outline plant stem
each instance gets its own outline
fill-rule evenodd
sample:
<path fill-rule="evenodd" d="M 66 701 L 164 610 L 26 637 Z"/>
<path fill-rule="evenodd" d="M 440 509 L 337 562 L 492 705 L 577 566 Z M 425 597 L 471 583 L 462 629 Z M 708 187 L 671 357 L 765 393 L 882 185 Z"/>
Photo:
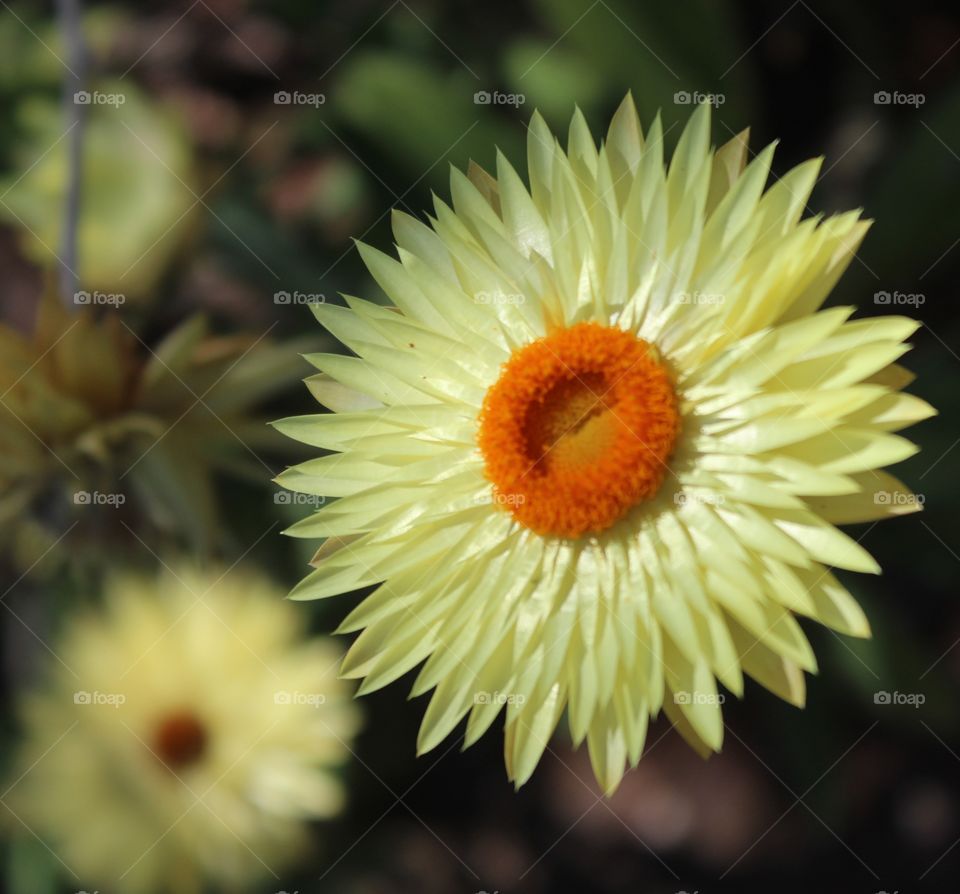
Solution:
<path fill-rule="evenodd" d="M 67 191 L 65 197 L 60 259 L 60 279 L 62 300 L 69 309 L 76 309 L 75 294 L 79 288 L 77 241 L 81 196 L 82 152 L 85 105 L 76 101 L 76 94 L 82 89 L 86 65 L 86 50 L 83 39 L 81 17 L 81 0 L 57 0 L 58 15 L 66 53 L 66 72 L 63 95 L 63 110 L 67 129 Z"/>

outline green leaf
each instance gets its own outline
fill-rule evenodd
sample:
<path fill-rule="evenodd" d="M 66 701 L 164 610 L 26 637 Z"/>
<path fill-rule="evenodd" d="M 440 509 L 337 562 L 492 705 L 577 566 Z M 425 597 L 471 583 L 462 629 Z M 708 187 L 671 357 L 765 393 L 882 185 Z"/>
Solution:
<path fill-rule="evenodd" d="M 16 835 L 10 839 L 6 864 L 6 890 L 29 892 L 33 894 L 56 894 L 57 889 L 58 866 L 53 856 L 41 843 L 24 835 Z"/>
<path fill-rule="evenodd" d="M 603 82 L 610 101 L 617 103 L 628 89 L 632 89 L 640 115 L 646 125 L 661 108 L 666 126 L 687 119 L 692 107 L 674 102 L 677 91 L 723 93 L 726 102 L 718 109 L 716 135 L 721 143 L 728 134 L 718 123 L 725 120 L 733 133 L 745 126 L 743 99 L 749 95 L 751 63 L 748 57 L 737 63 L 742 50 L 729 7 L 709 0 L 687 0 L 683 3 L 637 3 L 630 0 L 608 0 L 586 10 L 581 0 L 539 0 L 534 4 L 544 22 L 556 36 L 554 48 L 512 87 L 521 91 L 528 82 L 534 83 L 535 72 L 557 52 L 579 55 L 581 66 L 586 66 Z M 557 127 L 570 114 L 560 109 Z"/>
<path fill-rule="evenodd" d="M 493 166 L 495 146 L 499 145 L 511 158 L 522 158 L 524 109 L 513 127 L 504 109 L 474 103 L 474 94 L 480 90 L 492 90 L 498 86 L 475 78 L 453 59 L 453 69 L 442 70 L 425 62 L 386 52 L 357 53 L 345 61 L 335 106 L 349 124 L 382 150 L 383 156 L 395 165 L 398 161 L 428 184 L 443 184 L 447 180 L 449 162 L 464 170 L 469 159 L 474 157 L 485 169 Z M 375 180 L 379 175 L 374 171 L 371 175 Z"/>

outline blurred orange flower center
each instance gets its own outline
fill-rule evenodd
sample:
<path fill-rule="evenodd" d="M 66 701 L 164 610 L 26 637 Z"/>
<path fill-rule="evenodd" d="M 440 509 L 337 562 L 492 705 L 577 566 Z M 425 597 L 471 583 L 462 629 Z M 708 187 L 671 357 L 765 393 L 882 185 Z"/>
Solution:
<path fill-rule="evenodd" d="M 167 767 L 175 771 L 195 762 L 201 758 L 207 747 L 207 731 L 205 725 L 191 710 L 178 710 L 162 718 L 155 728 L 153 740 L 153 751 Z"/>
<path fill-rule="evenodd" d="M 493 485 L 494 501 L 509 510 L 519 522 L 539 534 L 575 538 L 609 528 L 637 504 L 654 496 L 662 483 L 680 426 L 674 390 L 667 371 L 648 343 L 621 329 L 596 323 L 581 323 L 552 333 L 515 351 L 502 369 L 499 379 L 487 392 L 481 411 L 478 442 L 484 458 L 486 475 Z"/>

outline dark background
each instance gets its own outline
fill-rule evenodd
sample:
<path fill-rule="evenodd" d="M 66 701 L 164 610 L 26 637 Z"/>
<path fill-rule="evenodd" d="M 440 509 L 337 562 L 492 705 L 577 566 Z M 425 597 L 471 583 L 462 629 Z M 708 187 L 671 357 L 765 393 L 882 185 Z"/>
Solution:
<path fill-rule="evenodd" d="M 341 820 L 317 827 L 314 859 L 282 885 L 290 892 L 625 892 L 947 892 L 960 882 L 960 609 L 957 598 L 960 538 L 956 519 L 960 350 L 956 288 L 960 242 L 960 15 L 953 4 L 883 3 L 555 0 L 479 2 L 160 1 L 88 6 L 85 28 L 92 51 L 89 83 L 134 92 L 148 116 L 136 126 L 169 127 L 176 177 L 149 199 L 135 195 L 124 205 L 131 222 L 152 214 L 161 237 L 135 238 L 114 214 L 100 244 L 81 250 L 81 282 L 127 296 L 120 313 L 148 344 L 200 308 L 219 330 L 324 338 L 306 308 L 274 303 L 275 292 L 377 296 L 350 239 L 389 247 L 388 209 L 398 205 L 418 215 L 429 208 L 431 190 L 446 198 L 448 164 L 492 167 L 496 145 L 522 170 L 526 121 L 536 106 L 561 135 L 577 103 L 598 136 L 626 91 L 631 89 L 646 125 L 660 108 L 672 145 L 691 108 L 674 100 L 679 91 L 723 94 L 712 131 L 717 145 L 750 125 L 752 152 L 779 138 L 774 175 L 811 156 L 826 155 L 810 213 L 862 207 L 877 223 L 831 299 L 871 313 L 905 312 L 924 321 L 906 362 L 919 376 L 912 388 L 942 414 L 909 433 L 923 451 L 895 471 L 925 499 L 925 513 L 853 531 L 882 564 L 883 577 L 841 575 L 871 617 L 875 639 L 864 644 L 806 624 L 821 663 L 802 713 L 749 684 L 744 702 L 727 701 L 725 751 L 704 763 L 662 722 L 652 728 L 646 757 L 609 802 L 595 788 L 585 751 L 573 753 L 561 732 L 529 784 L 516 795 L 504 777 L 499 736 L 493 731 L 465 754 L 454 739 L 419 760 L 413 750 L 423 705 L 407 703 L 404 682 L 365 699 L 368 720 L 349 771 L 350 805 Z M 59 264 L 28 232 L 56 246 L 59 194 L 39 181 L 57 153 L 37 163 L 52 141 L 40 122 L 57 112 L 64 71 L 43 43 L 58 47 L 52 7 L 14 3 L 0 11 L 0 220 L 0 300 L 6 321 L 29 327 L 44 271 Z M 213 548 L 229 561 L 247 549 L 280 512 L 265 496 L 265 483 L 221 484 L 224 534 Z M 158 184 L 167 176 L 150 154 L 133 154 L 118 131 L 100 143 L 103 173 L 85 184 L 85 209 L 112 204 L 118 163 L 133 181 Z M 250 556 L 286 587 L 299 579 L 306 556 L 273 531 Z M 13 563 L 4 576 L 11 603 L 66 584 L 59 574 L 23 573 Z M 273 416 L 314 411 L 310 396 L 294 381 L 267 409 Z M 303 605 L 320 630 L 331 630 L 357 599 Z M 475 105 L 477 90 L 524 94 L 520 107 Z M 880 691 L 923 694 L 922 707 L 875 704 Z M 324 94 L 323 105 L 277 105 L 276 91 Z M 6 689 L 23 686 L 23 661 L 6 661 Z M 0 615 L 11 649 L 25 634 L 12 617 Z M 877 92 L 920 95 L 914 104 L 875 102 Z M 915 296 L 903 307 L 877 304 L 877 292 Z M 123 547 L 129 562 L 151 563 L 131 538 Z M 267 462 L 276 472 L 292 459 L 279 452 Z"/>

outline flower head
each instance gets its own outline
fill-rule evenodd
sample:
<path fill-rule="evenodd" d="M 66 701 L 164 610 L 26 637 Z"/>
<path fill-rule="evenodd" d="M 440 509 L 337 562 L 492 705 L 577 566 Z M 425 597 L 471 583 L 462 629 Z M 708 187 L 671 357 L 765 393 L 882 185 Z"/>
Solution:
<path fill-rule="evenodd" d="M 129 540 L 128 524 L 149 538 L 210 548 L 219 538 L 214 483 L 215 473 L 228 472 L 261 481 L 263 466 L 255 452 L 285 444 L 253 412 L 255 405 L 293 379 L 297 359 L 287 350 L 251 334 L 213 335 L 200 315 L 187 320 L 151 349 L 141 342 L 115 309 L 99 315 L 88 294 L 75 313 L 67 312 L 51 289 L 42 296 L 34 330 L 28 335 L 0 325 L 0 447 L 6 460 L 0 470 L 0 520 L 11 528 L 0 551 L 21 569 L 32 568 L 49 553 L 62 562 L 93 564 L 114 548 L 117 539 Z"/>
<path fill-rule="evenodd" d="M 434 748 L 466 716 L 466 744 L 474 742 L 504 710 L 507 772 L 519 786 L 532 774 L 564 709 L 575 744 L 586 739 L 597 778 L 608 792 L 641 756 L 649 718 L 663 710 L 698 751 L 721 748 L 723 728 L 717 682 L 741 696 L 744 672 L 795 705 L 804 703 L 804 673 L 817 665 L 796 616 L 805 615 L 852 636 L 868 635 L 866 616 L 827 567 L 878 572 L 866 549 L 833 526 L 920 508 L 903 484 L 878 469 L 912 455 L 916 447 L 892 432 L 933 413 L 925 402 L 899 392 L 911 377 L 896 364 L 917 324 L 897 316 L 850 321 L 851 307 L 821 308 L 869 227 L 856 213 L 802 218 L 820 161 L 803 163 L 767 188 L 773 145 L 747 163 L 745 134 L 711 151 L 708 105 L 696 109 L 666 167 L 660 121 L 644 135 L 628 96 L 598 150 L 579 111 L 573 118 L 565 151 L 536 114 L 528 131 L 528 187 L 501 154 L 494 177 L 476 168 L 451 174 L 452 208 L 438 199 L 429 226 L 399 212 L 393 217 L 399 260 L 361 245 L 367 265 L 395 308 L 347 297 L 348 308 L 316 306 L 315 314 L 356 356 L 312 355 L 320 374 L 307 381 L 319 402 L 334 412 L 278 422 L 289 435 L 330 452 L 279 477 L 291 489 L 338 498 L 291 528 L 295 536 L 328 538 L 294 597 L 309 599 L 380 585 L 343 623 L 341 631 L 363 631 L 345 658 L 344 672 L 376 690 L 425 660 L 412 692 L 434 691 L 420 731 L 419 750 Z"/>
<path fill-rule="evenodd" d="M 198 894 L 209 882 L 237 889 L 278 873 L 306 844 L 305 820 L 336 815 L 345 797 L 335 771 L 345 762 L 358 719 L 345 684 L 337 678 L 338 653 L 327 639 L 303 639 L 301 618 L 270 583 L 244 570 L 219 575 L 180 568 L 156 581 L 118 575 L 108 584 L 105 609 L 76 617 L 53 649 L 48 682 L 25 700 L 26 737 L 6 803 L 17 820 L 49 846 L 66 869 L 83 882 L 116 892 Z"/>

